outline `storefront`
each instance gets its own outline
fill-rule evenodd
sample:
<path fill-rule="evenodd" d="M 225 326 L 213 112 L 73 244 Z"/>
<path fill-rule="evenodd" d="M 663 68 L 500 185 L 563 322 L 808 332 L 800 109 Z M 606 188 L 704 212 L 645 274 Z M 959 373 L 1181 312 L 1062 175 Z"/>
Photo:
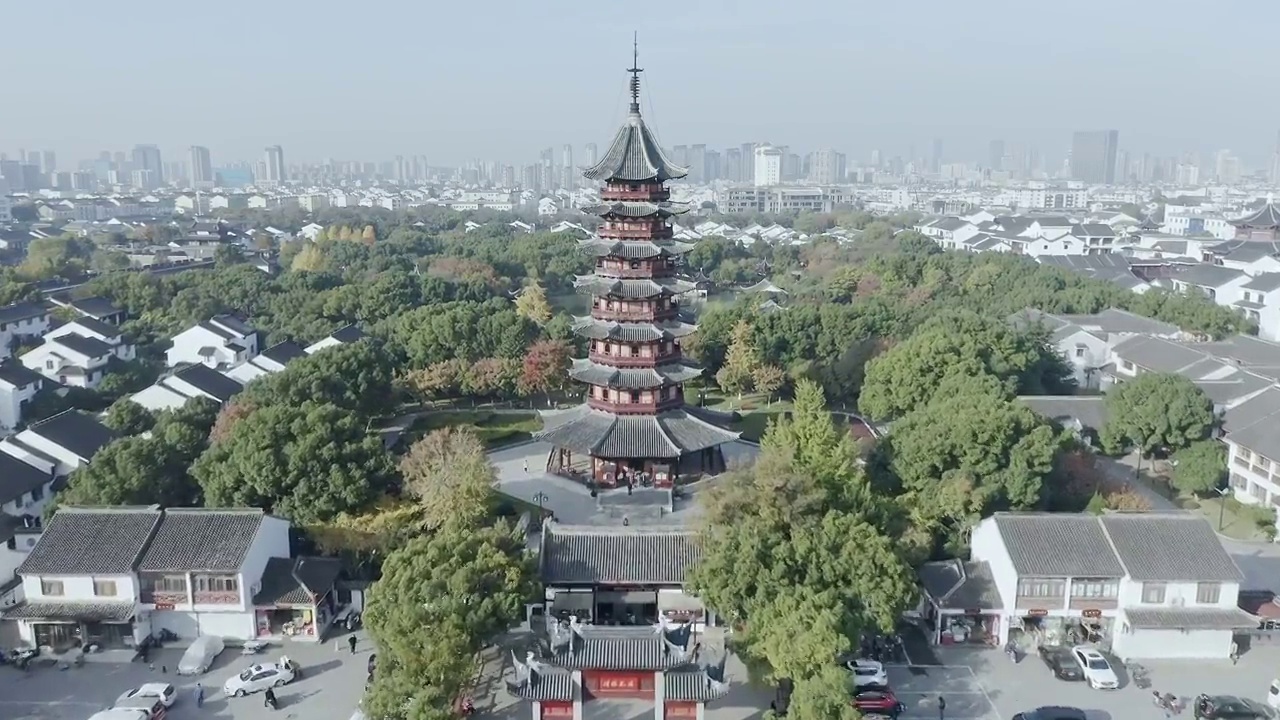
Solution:
<path fill-rule="evenodd" d="M 1028 609 L 1016 618 L 1010 629 L 1010 635 L 1024 647 L 1036 647 L 1040 645 L 1062 645 L 1069 646 L 1088 644 L 1104 648 L 1110 648 L 1115 624 L 1116 610 L 1092 608 L 1085 608 L 1080 610 L 1051 612 L 1044 609 Z"/>
<path fill-rule="evenodd" d="M 966 645 L 995 646 L 1000 644 L 1001 622 L 1000 615 L 994 612 L 977 609 L 970 609 L 962 613 L 950 612 L 941 612 L 937 613 L 935 643 L 942 645 Z"/>
<path fill-rule="evenodd" d="M 335 585 L 340 569 L 339 560 L 301 557 L 296 559 L 272 558 L 263 573 L 262 588 L 254 597 L 256 633 L 258 637 L 280 637 L 321 641 L 337 613 Z"/>
<path fill-rule="evenodd" d="M 3 619 L 16 621 L 19 635 L 23 642 L 34 646 L 52 648 L 56 652 L 62 652 L 71 648 L 93 645 L 106 649 L 130 647 L 135 642 L 134 621 L 135 607 L 133 603 L 108 602 L 104 603 L 76 603 L 25 602 L 5 609 Z"/>
<path fill-rule="evenodd" d="M 1001 644 L 1005 614 L 1003 604 L 987 563 L 949 560 L 927 563 L 921 567 L 918 574 L 924 597 L 919 615 L 934 644 L 995 646 Z"/>

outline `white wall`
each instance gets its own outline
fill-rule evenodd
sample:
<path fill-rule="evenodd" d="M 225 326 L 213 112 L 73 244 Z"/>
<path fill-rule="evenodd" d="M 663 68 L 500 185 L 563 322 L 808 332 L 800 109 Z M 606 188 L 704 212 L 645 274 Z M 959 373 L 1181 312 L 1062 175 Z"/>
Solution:
<path fill-rule="evenodd" d="M 54 471 L 58 475 L 66 475 L 78 468 L 87 464 L 87 461 L 80 458 L 64 448 L 49 441 L 29 429 L 17 434 L 16 439 L 31 448 L 59 461 Z M 20 449 L 10 453 L 26 461 L 31 456 L 26 453 L 20 454 Z M 47 463 L 42 462 L 38 465 L 28 462 L 36 467 L 47 467 Z"/>
<path fill-rule="evenodd" d="M 987 518 L 979 523 L 972 531 L 970 542 L 972 561 L 986 561 L 990 568 L 1003 605 L 1007 609 L 1014 608 L 1017 594 L 1018 576 L 995 522 L 994 518 Z"/>
<path fill-rule="evenodd" d="M 247 355 L 242 350 L 239 354 L 226 346 L 226 340 L 221 336 L 196 325 L 173 337 L 173 347 L 166 351 L 166 363 L 168 367 L 175 367 L 182 364 L 203 364 L 215 368 L 220 365 L 232 365 L 245 359 Z M 214 355 L 207 359 L 201 356 L 199 351 L 206 346 L 216 349 Z"/>
<path fill-rule="evenodd" d="M 20 387 L 14 387 L 6 383 L 0 383 L 0 431 L 10 431 L 17 427 L 21 420 L 23 401 L 30 401 L 44 384 L 40 382 Z"/>
<path fill-rule="evenodd" d="M 1220 587 L 1218 602 L 1209 604 L 1197 603 L 1197 582 L 1165 582 L 1165 595 L 1163 603 L 1144 603 L 1142 596 L 1144 583 L 1126 578 L 1121 579 L 1119 593 L 1119 602 L 1121 608 L 1136 607 L 1236 608 L 1238 604 L 1239 583 L 1219 583 Z"/>
<path fill-rule="evenodd" d="M 290 524 L 282 519 L 268 516 L 263 518 L 253 542 L 247 552 L 241 567 L 241 587 L 242 601 L 246 608 L 251 608 L 253 595 L 261 589 L 261 579 L 268 560 L 273 557 L 291 558 L 289 535 Z"/>
<path fill-rule="evenodd" d="M 1163 659 L 1223 659 L 1228 658 L 1233 635 L 1231 631 L 1211 630 L 1158 630 L 1150 629 L 1126 630 L 1127 626 L 1118 628 L 1113 634 L 1112 649 L 1115 654 L 1124 659 L 1158 658 Z"/>
<path fill-rule="evenodd" d="M 138 597 L 137 583 L 132 575 L 102 575 L 94 576 L 80 575 L 70 576 L 48 575 L 27 575 L 23 574 L 23 588 L 28 600 L 32 602 L 42 601 L 47 602 L 89 601 L 104 602 L 137 602 Z M 115 581 L 117 594 L 113 597 L 94 595 L 94 579 Z M 44 596 L 42 591 L 41 579 L 55 580 L 63 583 L 63 594 L 59 596 Z"/>

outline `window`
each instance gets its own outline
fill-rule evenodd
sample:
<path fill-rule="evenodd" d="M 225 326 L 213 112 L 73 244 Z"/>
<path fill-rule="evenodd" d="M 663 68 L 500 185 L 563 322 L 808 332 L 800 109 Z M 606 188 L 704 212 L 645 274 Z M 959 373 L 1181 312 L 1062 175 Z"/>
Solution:
<path fill-rule="evenodd" d="M 1122 368 L 1128 371 L 1134 370 L 1134 366 L 1133 363 L 1127 360 L 1122 360 L 1121 363 Z"/>
<path fill-rule="evenodd" d="M 47 360 L 46 363 L 46 369 L 52 370 L 54 367 L 54 361 L 52 360 Z"/>
<path fill-rule="evenodd" d="M 150 578 L 148 582 L 154 592 L 184 592 L 187 590 L 186 577 L 182 575 L 164 575 Z"/>
<path fill-rule="evenodd" d="M 1196 601 L 1200 604 L 1216 604 L 1220 601 L 1221 587 L 1220 583 L 1212 582 L 1202 582 L 1197 584 L 1197 594 Z"/>
<path fill-rule="evenodd" d="M 1078 579 L 1072 581 L 1071 598 L 1102 599 L 1113 599 L 1118 597 L 1118 580 L 1110 579 Z"/>
<path fill-rule="evenodd" d="M 63 581 L 41 579 L 41 594 L 45 596 L 63 596 L 64 592 Z"/>
<path fill-rule="evenodd" d="M 115 597 L 117 594 L 117 589 L 116 582 L 112 580 L 107 580 L 93 579 L 94 595 L 101 597 Z"/>
<path fill-rule="evenodd" d="M 1230 473 L 1230 484 L 1233 489 L 1240 490 L 1246 489 L 1248 485 L 1247 479 L 1236 473 Z"/>
<path fill-rule="evenodd" d="M 234 576 L 197 576 L 195 579 L 195 587 L 197 592 L 234 592 L 239 590 L 238 578 Z"/>
<path fill-rule="evenodd" d="M 1142 602 L 1150 604 L 1160 604 L 1164 603 L 1166 594 L 1166 586 L 1164 583 L 1144 582 L 1142 588 Z"/>
<path fill-rule="evenodd" d="M 1065 590 L 1065 580 L 1057 579 L 1046 579 L 1028 578 L 1019 581 L 1018 596 L 1040 598 L 1061 597 Z"/>
<path fill-rule="evenodd" d="M 1075 357 L 1079 358 L 1083 358 L 1086 353 L 1086 347 L 1082 345 L 1077 345 L 1075 348 Z"/>

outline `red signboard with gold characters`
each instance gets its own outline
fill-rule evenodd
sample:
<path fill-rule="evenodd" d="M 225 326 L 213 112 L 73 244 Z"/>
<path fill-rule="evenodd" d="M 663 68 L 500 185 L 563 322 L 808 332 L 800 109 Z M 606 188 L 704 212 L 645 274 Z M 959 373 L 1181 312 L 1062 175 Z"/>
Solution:
<path fill-rule="evenodd" d="M 620 671 L 588 670 L 583 673 L 584 686 L 590 693 L 605 696 L 645 697 L 651 695 L 654 691 L 654 673 L 650 671 Z"/>
<path fill-rule="evenodd" d="M 569 718 L 573 717 L 573 702 L 549 701 L 542 701 L 541 714 L 543 720 L 547 720 Z"/>
<path fill-rule="evenodd" d="M 677 701 L 668 701 L 665 703 L 664 714 L 666 720 L 673 720 L 687 718 L 696 718 L 697 714 L 697 703 L 693 702 Z"/>

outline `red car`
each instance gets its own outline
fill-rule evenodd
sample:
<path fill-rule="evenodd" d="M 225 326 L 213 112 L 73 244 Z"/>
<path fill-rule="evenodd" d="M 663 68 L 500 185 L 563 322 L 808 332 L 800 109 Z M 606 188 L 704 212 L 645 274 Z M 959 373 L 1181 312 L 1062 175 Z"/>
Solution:
<path fill-rule="evenodd" d="M 853 705 L 864 715 L 886 716 L 890 718 L 895 718 L 905 710 L 905 705 L 899 701 L 890 690 L 868 690 L 857 693 L 854 698 Z"/>

